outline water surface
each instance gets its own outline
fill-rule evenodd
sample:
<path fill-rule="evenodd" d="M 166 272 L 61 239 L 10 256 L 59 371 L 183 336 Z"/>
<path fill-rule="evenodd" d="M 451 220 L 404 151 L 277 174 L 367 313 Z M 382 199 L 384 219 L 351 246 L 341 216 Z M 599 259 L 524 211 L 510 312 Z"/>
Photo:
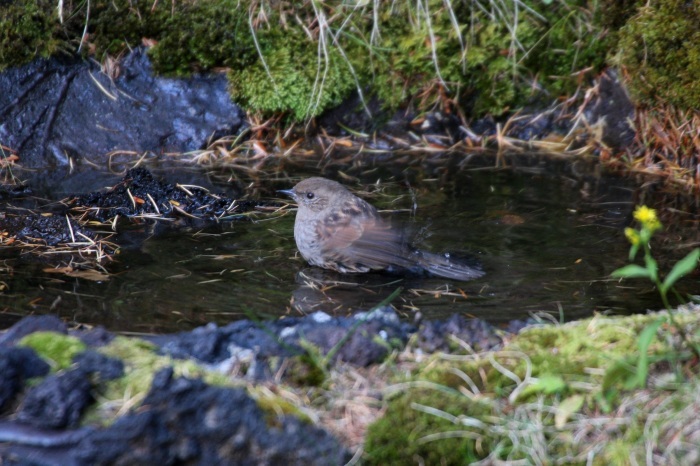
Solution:
<path fill-rule="evenodd" d="M 253 221 L 242 221 L 199 229 L 171 229 L 147 224 L 117 236 L 122 251 L 106 269 L 113 275 L 108 281 L 96 282 L 43 271 L 51 265 L 26 260 L 11 249 L 1 250 L 0 277 L 6 288 L 0 295 L 0 326 L 6 327 L 23 315 L 53 313 L 70 320 L 90 325 L 101 324 L 112 330 L 142 332 L 186 330 L 210 322 L 224 323 L 243 318 L 263 319 L 283 315 L 297 315 L 318 310 L 335 315 L 374 306 L 401 286 L 403 292 L 391 303 L 409 320 L 418 312 L 430 319 L 456 312 L 501 323 L 542 312 L 567 320 L 589 316 L 597 312 L 624 314 L 662 307 L 653 289 L 642 280 L 621 282 L 608 278 L 611 271 L 627 262 L 628 245 L 622 231 L 630 223 L 632 210 L 641 197 L 653 202 L 653 195 L 640 196 L 640 190 L 620 178 L 597 175 L 594 164 L 559 162 L 533 157 L 524 165 L 502 169 L 476 164 L 428 173 L 416 167 L 387 170 L 355 170 L 361 181 L 349 180 L 330 169 L 323 173 L 343 181 L 412 232 L 420 249 L 468 255 L 484 264 L 486 276 L 466 283 L 431 277 L 406 277 L 382 274 L 340 275 L 309 267 L 297 254 L 293 238 L 294 211 L 260 215 Z M 683 256 L 689 249 L 677 246 L 697 239 L 697 225 L 675 223 L 673 240 L 662 242 L 662 251 L 671 258 Z M 273 199 L 276 189 L 289 188 L 296 179 L 259 182 L 259 195 Z M 690 292 L 696 281 L 686 280 Z M 320 174 L 307 168 L 305 173 Z"/>

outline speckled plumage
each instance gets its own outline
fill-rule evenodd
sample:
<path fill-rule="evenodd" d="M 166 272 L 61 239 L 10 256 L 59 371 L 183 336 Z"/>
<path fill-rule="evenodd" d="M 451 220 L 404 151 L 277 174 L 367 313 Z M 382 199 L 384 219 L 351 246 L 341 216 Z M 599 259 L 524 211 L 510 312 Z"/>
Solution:
<path fill-rule="evenodd" d="M 298 204 L 294 230 L 295 241 L 303 258 L 313 265 L 343 273 L 354 272 L 367 272 L 371 270 L 424 270 L 432 274 L 458 280 L 468 280 L 484 275 L 481 270 L 452 261 L 448 257 L 413 249 L 405 242 L 402 234 L 382 218 L 373 206 L 353 194 L 340 183 L 320 177 L 313 177 L 300 182 L 292 190 L 282 191 L 291 196 Z"/>

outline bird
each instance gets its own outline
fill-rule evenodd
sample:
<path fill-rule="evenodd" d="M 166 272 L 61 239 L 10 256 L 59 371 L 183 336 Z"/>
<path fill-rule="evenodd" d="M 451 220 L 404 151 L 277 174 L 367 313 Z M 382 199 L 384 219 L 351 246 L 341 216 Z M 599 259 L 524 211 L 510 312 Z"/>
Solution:
<path fill-rule="evenodd" d="M 342 273 L 361 273 L 376 271 L 423 273 L 460 281 L 471 280 L 483 276 L 484 272 L 480 267 L 469 264 L 445 254 L 437 254 L 417 249 L 410 245 L 404 231 L 395 228 L 381 216 L 376 208 L 351 192 L 343 185 L 335 181 L 320 177 L 311 177 L 300 182 L 291 189 L 278 191 L 293 198 L 298 205 L 294 228 L 294 236 L 297 247 L 302 256 L 309 264 Z"/>

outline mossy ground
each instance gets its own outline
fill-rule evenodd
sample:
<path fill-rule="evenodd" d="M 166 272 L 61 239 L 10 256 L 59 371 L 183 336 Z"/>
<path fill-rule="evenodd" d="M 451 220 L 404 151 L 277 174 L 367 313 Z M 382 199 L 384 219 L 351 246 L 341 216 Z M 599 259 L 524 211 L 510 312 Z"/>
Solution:
<path fill-rule="evenodd" d="M 700 105 L 700 83 L 697 78 L 700 71 L 700 31 L 697 26 L 700 22 L 700 3 L 681 0 L 656 0 L 648 2 L 638 8 L 637 14 L 631 17 L 620 31 L 620 38 L 617 62 L 627 69 L 630 89 L 638 101 L 652 108 L 664 103 L 673 105 L 681 109 L 697 109 Z"/>
<path fill-rule="evenodd" d="M 157 72 L 179 75 L 228 67 L 232 96 L 249 110 L 265 115 L 286 114 L 293 120 L 307 120 L 338 104 L 356 90 L 379 96 L 387 107 L 395 108 L 416 97 L 427 106 L 447 98 L 467 105 L 472 112 L 500 114 L 534 99 L 534 94 L 552 97 L 578 87 L 577 71 L 603 67 L 608 44 L 604 29 L 597 24 L 597 2 L 574 0 L 551 2 L 509 0 L 497 5 L 490 2 L 446 2 L 431 0 L 420 5 L 409 2 L 322 3 L 307 1 L 298 3 L 221 0 L 199 0 L 191 2 L 150 2 L 143 0 L 94 1 L 89 3 L 66 1 L 57 5 L 46 0 L 0 6 L 0 23 L 7 24 L 4 40 L 0 40 L 0 67 L 14 66 L 38 56 L 50 56 L 58 50 L 90 52 L 102 60 L 106 54 L 118 55 L 145 40 L 152 45 L 150 53 Z M 27 49 L 17 50 L 17 43 L 27 44 Z"/>
<path fill-rule="evenodd" d="M 203 379 L 206 383 L 218 386 L 247 387 L 250 394 L 269 417 L 270 424 L 275 424 L 278 415 L 293 415 L 305 420 L 309 419 L 303 408 L 260 386 L 249 385 L 244 381 L 204 367 L 192 360 L 180 360 L 157 354 L 155 346 L 141 339 L 118 336 L 106 346 L 100 347 L 97 351 L 105 355 L 123 362 L 126 373 L 118 379 L 107 381 L 96 381 L 93 393 L 96 400 L 84 416 L 83 422 L 106 425 L 112 423 L 118 417 L 137 407 L 149 391 L 154 375 L 161 369 L 172 367 L 176 376 Z M 19 344 L 33 349 L 57 371 L 69 369 L 75 356 L 88 348 L 77 337 L 51 332 L 35 332 L 22 339 Z"/>
<path fill-rule="evenodd" d="M 54 332 L 39 331 L 26 336 L 19 341 L 18 345 L 31 348 L 50 365 L 53 370 L 59 370 L 68 368 L 72 363 L 73 358 L 79 353 L 86 349 L 86 345 L 76 337 L 64 335 L 60 335 Z"/>
<path fill-rule="evenodd" d="M 487 458 L 496 461 L 521 461 L 544 464 L 565 458 L 572 464 L 625 464 L 632 458 L 642 464 L 649 448 L 660 451 L 657 456 L 682 462 L 691 458 L 689 446 L 700 434 L 697 428 L 688 428 L 693 418 L 689 406 L 696 406 L 700 381 L 685 363 L 666 360 L 678 338 L 671 329 L 662 330 L 648 352 L 663 361 L 654 365 L 647 387 L 631 389 L 626 380 L 636 372 L 635 362 L 638 355 L 638 334 L 649 324 L 663 317 L 657 314 L 618 318 L 597 317 L 564 325 L 528 329 L 512 339 L 502 350 L 463 357 L 433 357 L 419 366 L 407 382 L 401 382 L 400 394 L 389 401 L 385 416 L 370 426 L 365 447 L 367 464 L 407 464 L 418 460 L 428 464 L 463 464 Z M 678 322 L 692 335 L 700 329 L 696 307 L 676 315 Z M 674 434 L 678 439 L 677 447 L 669 448 L 665 442 Z"/>
<path fill-rule="evenodd" d="M 583 321 L 526 329 L 497 351 L 465 355 L 451 354 L 422 355 L 409 349 L 392 355 L 384 364 L 361 370 L 342 365 L 330 369 L 324 387 L 294 387 L 280 383 L 254 385 L 202 367 L 192 361 L 176 360 L 157 354 L 153 345 L 137 338 L 118 337 L 99 352 L 124 362 L 126 375 L 116 380 L 96 384 L 94 392 L 97 403 L 85 414 L 84 423 L 106 424 L 139 405 L 148 390 L 154 373 L 171 365 L 177 375 L 202 378 L 209 383 L 222 386 L 245 386 L 274 424 L 280 415 L 293 415 L 320 423 L 337 435 L 351 448 L 364 448 L 363 464 L 409 464 L 415 460 L 430 464 L 463 464 L 480 460 L 540 462 L 547 463 L 565 458 L 569 464 L 624 464 L 631 458 L 643 464 L 650 447 L 656 461 L 692 462 L 700 432 L 695 417 L 700 405 L 700 379 L 695 375 L 697 361 L 670 348 L 678 348 L 679 336 L 672 327 L 662 326 L 648 352 L 654 362 L 646 387 L 629 387 L 628 380 L 636 374 L 640 332 L 650 324 L 666 318 L 660 313 L 627 317 L 597 316 Z M 56 370 L 66 370 L 66 361 L 84 349 L 84 345 L 73 337 L 43 331 L 24 339 L 22 344 L 33 348 L 43 357 L 55 362 Z M 700 330 L 699 306 L 690 306 L 675 313 L 677 323 L 688 333 L 694 335 Z"/>

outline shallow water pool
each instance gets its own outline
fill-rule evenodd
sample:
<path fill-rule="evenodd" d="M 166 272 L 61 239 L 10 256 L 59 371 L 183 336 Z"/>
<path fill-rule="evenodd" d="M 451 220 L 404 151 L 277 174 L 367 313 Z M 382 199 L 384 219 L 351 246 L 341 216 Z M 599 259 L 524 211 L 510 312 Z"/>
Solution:
<path fill-rule="evenodd" d="M 187 228 L 173 229 L 149 224 L 121 233 L 115 240 L 123 246 L 113 263 L 106 265 L 111 279 L 100 283 L 44 271 L 51 266 L 21 257 L 10 248 L 0 251 L 0 279 L 6 286 L 0 297 L 0 327 L 7 327 L 23 315 L 53 313 L 70 320 L 90 325 L 102 324 L 112 331 L 153 332 L 184 330 L 211 322 L 222 324 L 241 318 L 261 319 L 323 310 L 331 314 L 370 308 L 401 288 L 392 305 L 409 320 L 418 313 L 427 318 L 441 317 L 456 312 L 498 323 L 525 318 L 534 313 L 547 313 L 557 320 L 570 320 L 602 312 L 624 314 L 662 307 L 652 287 L 642 280 L 617 281 L 609 278 L 610 272 L 626 263 L 629 248 L 622 229 L 630 224 L 633 207 L 643 199 L 652 206 L 655 196 L 615 177 L 598 176 L 596 163 L 564 161 L 532 156 L 525 162 L 498 169 L 478 163 L 436 169 L 428 174 L 418 167 L 366 170 L 356 169 L 359 182 L 328 168 L 323 174 L 343 181 L 413 233 L 420 249 L 468 255 L 482 263 L 487 275 L 466 284 L 438 278 L 379 274 L 341 275 L 310 267 L 297 255 L 293 237 L 294 211 L 258 215 L 254 221 L 241 221 L 199 229 Z M 674 224 L 670 235 L 659 241 L 659 252 L 673 260 L 690 251 L 682 245 L 697 241 L 697 224 L 674 221 L 674 211 L 662 218 Z M 258 183 L 262 197 L 273 198 L 277 189 L 289 188 L 302 174 L 289 179 Z M 690 293 L 698 280 L 689 278 L 683 284 Z M 304 173 L 319 175 L 307 167 Z"/>

